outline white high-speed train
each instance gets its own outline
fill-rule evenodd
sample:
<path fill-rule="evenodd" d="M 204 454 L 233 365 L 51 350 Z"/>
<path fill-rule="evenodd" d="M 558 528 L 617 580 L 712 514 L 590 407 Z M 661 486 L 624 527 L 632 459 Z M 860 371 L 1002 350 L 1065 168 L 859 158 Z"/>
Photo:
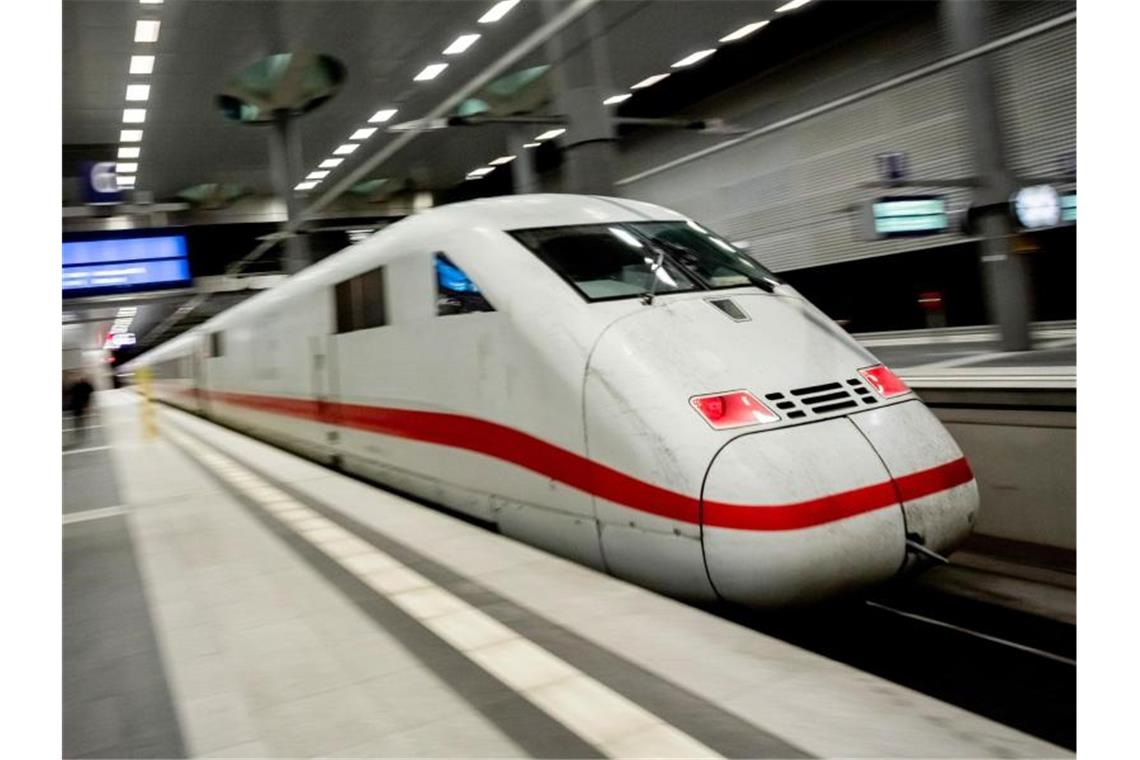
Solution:
<path fill-rule="evenodd" d="M 398 222 L 128 363 L 124 371 L 151 366 L 157 398 L 360 475 L 493 523 L 503 533 L 623 578 L 682 598 L 771 606 L 809 601 L 883 581 L 952 550 L 968 534 L 978 509 L 978 491 L 969 466 L 946 430 L 908 387 L 795 290 L 716 234 L 675 211 L 627 199 L 553 194 L 484 199 L 441 207 Z"/>

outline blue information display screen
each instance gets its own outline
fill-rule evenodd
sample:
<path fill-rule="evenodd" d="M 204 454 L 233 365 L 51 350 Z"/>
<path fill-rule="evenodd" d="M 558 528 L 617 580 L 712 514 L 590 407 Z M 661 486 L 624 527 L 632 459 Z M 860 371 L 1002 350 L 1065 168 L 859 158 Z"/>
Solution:
<path fill-rule="evenodd" d="M 880 198 L 872 204 L 874 228 L 876 234 L 883 237 L 937 234 L 949 230 L 949 220 L 945 200 L 942 196 L 910 196 L 912 197 Z"/>
<path fill-rule="evenodd" d="M 75 295 L 91 291 L 140 290 L 189 284 L 191 278 L 185 237 L 180 235 L 162 236 L 67 242 L 63 243 L 62 287 L 65 295 Z"/>

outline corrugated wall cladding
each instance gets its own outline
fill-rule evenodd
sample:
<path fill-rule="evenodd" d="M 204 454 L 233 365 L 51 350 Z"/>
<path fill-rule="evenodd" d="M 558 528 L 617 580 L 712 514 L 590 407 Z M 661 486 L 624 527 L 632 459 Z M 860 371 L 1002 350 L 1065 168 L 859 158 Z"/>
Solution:
<path fill-rule="evenodd" d="M 734 241 L 747 241 L 754 255 L 771 268 L 782 271 L 934 247 L 968 239 L 956 232 L 924 238 L 870 240 L 864 216 L 852 209 L 883 192 L 859 187 L 859 183 L 877 181 L 875 154 L 891 151 L 906 152 L 913 177 L 926 179 L 963 178 L 972 175 L 972 152 L 958 71 L 955 67 L 620 187 L 622 194 L 672 207 L 696 218 Z M 1056 175 L 1062 155 L 1075 149 L 1075 27 L 1069 25 L 1002 49 L 993 59 L 1009 165 L 1017 176 Z M 806 75 L 825 73 L 788 71 L 781 77 L 764 79 L 765 97 L 749 92 L 732 111 L 755 111 L 755 99 L 790 95 Z M 899 62 L 886 66 L 871 59 L 857 77 L 846 71 L 847 93 L 899 74 Z M 633 148 L 631 154 L 647 151 L 677 155 L 681 139 L 693 150 L 700 146 L 683 136 L 673 142 L 659 136 Z M 1017 31 L 1008 18 L 1023 7 L 1031 24 L 1041 21 L 1039 4 L 1018 4 L 1001 12 L 1003 33 Z M 943 56 L 940 44 L 923 52 L 909 46 L 904 72 Z M 925 188 L 911 191 L 946 194 L 952 210 L 966 207 L 969 191 L 959 188 Z M 625 166 L 639 170 L 653 164 L 643 155 L 628 155 Z M 914 35 L 930 41 L 937 29 L 924 24 Z M 857 57 L 858 49 L 833 56 L 837 64 Z M 801 111 L 820 103 L 814 90 L 800 106 Z M 768 118 L 745 122 L 757 126 L 776 120 Z M 813 70 L 827 63 L 818 60 L 804 65 Z"/>

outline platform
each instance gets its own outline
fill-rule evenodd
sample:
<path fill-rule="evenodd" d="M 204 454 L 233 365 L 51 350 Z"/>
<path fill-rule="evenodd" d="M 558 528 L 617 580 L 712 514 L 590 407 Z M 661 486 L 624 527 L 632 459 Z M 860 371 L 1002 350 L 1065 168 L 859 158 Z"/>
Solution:
<path fill-rule="evenodd" d="M 133 391 L 97 393 L 98 424 L 79 442 L 64 433 L 64 756 L 69 757 L 173 756 L 252 757 L 1060 757 L 1070 752 L 1008 727 L 673 600 L 574 564 L 174 409 L 158 408 L 158 437 L 145 438 Z"/>

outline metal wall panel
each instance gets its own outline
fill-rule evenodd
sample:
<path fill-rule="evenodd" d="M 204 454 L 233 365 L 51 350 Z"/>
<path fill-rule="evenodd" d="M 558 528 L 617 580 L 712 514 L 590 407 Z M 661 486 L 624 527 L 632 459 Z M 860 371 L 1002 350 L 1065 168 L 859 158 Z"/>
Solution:
<path fill-rule="evenodd" d="M 871 240 L 860 205 L 883 191 L 858 187 L 860 183 L 877 180 L 875 154 L 900 150 L 908 155 L 912 176 L 920 178 L 964 178 L 972 175 L 972 154 L 958 70 L 951 68 L 620 187 L 621 194 L 671 207 L 695 217 L 734 241 L 747 241 L 754 255 L 774 270 L 782 271 L 941 246 L 969 239 L 957 231 L 924 238 Z M 945 43 L 935 14 L 909 19 L 910 28 L 882 30 L 786 68 L 702 105 L 703 115 L 726 115 L 733 123 L 759 127 L 837 97 L 933 62 L 945 55 Z M 1011 169 L 1018 174 L 1055 174 L 1062 154 L 1075 148 L 1075 28 L 1070 25 L 1006 47 L 993 57 Z M 658 133 L 623 148 L 624 175 L 631 175 L 711 144 L 709 137 Z M 1072 8 L 1068 3 L 998 4 L 995 28 L 1006 34 L 1042 20 L 1043 7 L 1052 16 Z M 950 187 L 921 190 L 946 195 L 953 210 L 966 207 L 969 191 Z M 896 54 L 884 59 L 884 48 Z"/>

